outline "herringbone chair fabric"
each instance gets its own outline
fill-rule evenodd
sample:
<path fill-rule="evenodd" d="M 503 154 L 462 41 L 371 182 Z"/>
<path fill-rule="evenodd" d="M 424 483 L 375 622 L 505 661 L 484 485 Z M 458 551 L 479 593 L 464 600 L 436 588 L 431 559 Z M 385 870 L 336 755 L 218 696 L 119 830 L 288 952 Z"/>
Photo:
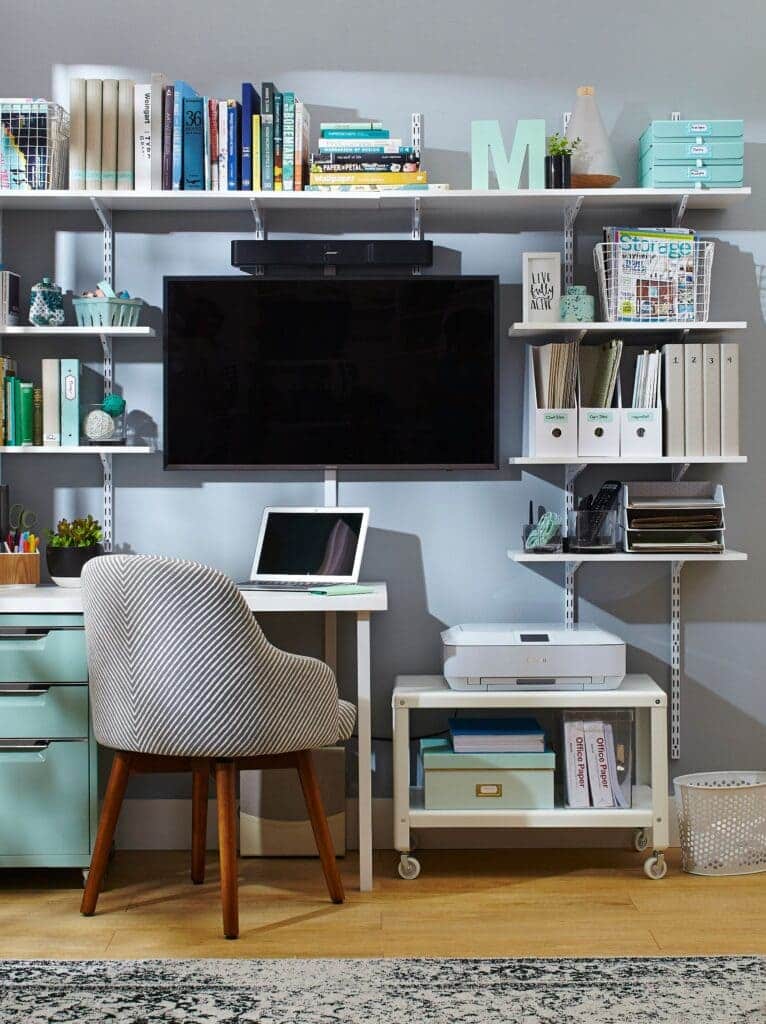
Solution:
<path fill-rule="evenodd" d="M 334 672 L 322 661 L 281 651 L 268 642 L 234 583 L 219 571 L 194 562 L 154 556 L 107 555 L 88 561 L 82 573 L 82 587 L 94 728 L 98 743 L 117 750 L 169 756 L 233 758 L 316 749 L 350 737 L 356 716 L 353 705 L 339 700 Z"/>

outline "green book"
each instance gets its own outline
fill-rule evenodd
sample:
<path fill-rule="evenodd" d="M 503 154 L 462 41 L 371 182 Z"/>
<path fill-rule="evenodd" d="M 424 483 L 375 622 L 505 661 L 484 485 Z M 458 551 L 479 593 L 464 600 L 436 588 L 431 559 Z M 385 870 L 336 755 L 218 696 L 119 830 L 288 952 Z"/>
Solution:
<path fill-rule="evenodd" d="M 16 437 L 16 427 L 15 376 L 9 375 L 5 380 L 6 431 L 5 444 L 9 446 L 13 446 L 17 444 Z"/>
<path fill-rule="evenodd" d="M 19 444 L 24 445 L 32 445 L 34 441 L 34 385 L 30 382 L 20 381 L 18 385 L 19 391 L 20 412 L 19 423 Z"/>

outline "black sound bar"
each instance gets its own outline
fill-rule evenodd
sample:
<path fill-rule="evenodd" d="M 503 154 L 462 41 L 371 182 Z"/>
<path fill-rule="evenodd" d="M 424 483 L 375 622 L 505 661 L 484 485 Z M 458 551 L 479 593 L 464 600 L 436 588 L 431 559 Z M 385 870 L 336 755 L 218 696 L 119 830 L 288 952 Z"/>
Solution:
<path fill-rule="evenodd" d="M 246 240 L 231 240 L 231 262 L 233 266 L 246 271 L 254 267 L 321 266 L 433 266 L 433 242 L 422 240 L 350 240 L 346 241 L 314 240 Z"/>

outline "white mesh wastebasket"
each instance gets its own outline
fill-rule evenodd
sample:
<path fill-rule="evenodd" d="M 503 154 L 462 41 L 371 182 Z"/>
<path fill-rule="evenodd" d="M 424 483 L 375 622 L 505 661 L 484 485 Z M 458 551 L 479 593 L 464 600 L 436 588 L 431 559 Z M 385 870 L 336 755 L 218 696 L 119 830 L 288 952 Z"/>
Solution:
<path fill-rule="evenodd" d="M 691 873 L 705 875 L 737 875 L 766 871 L 766 772 L 747 772 L 720 771 L 685 775 L 673 779 L 678 807 L 683 869 Z"/>

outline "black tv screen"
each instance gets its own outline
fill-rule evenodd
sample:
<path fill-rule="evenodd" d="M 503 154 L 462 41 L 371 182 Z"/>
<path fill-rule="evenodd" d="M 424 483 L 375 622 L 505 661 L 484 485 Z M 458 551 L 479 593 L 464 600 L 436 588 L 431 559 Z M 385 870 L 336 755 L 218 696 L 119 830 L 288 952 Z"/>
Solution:
<path fill-rule="evenodd" d="M 164 447 L 166 468 L 325 467 L 496 467 L 497 371 L 497 277 L 346 278 L 278 279 L 231 277 L 165 278 L 164 385 Z"/>

